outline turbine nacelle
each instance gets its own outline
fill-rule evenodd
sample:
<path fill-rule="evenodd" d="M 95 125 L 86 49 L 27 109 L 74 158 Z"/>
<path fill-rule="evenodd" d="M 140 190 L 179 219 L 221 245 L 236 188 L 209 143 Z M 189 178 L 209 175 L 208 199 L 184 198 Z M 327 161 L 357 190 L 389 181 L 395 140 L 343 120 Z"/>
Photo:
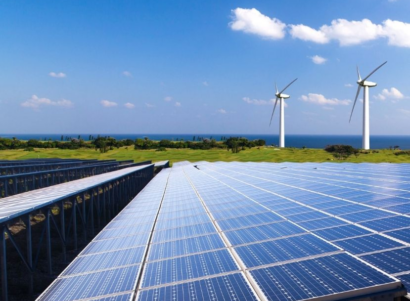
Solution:
<path fill-rule="evenodd" d="M 357 81 L 357 84 L 363 87 L 367 86 L 368 87 L 373 87 L 377 86 L 377 83 L 372 82 L 368 81 Z"/>
<path fill-rule="evenodd" d="M 290 98 L 290 95 L 289 95 L 282 93 L 277 93 L 274 95 L 278 98 L 282 98 L 285 99 Z"/>

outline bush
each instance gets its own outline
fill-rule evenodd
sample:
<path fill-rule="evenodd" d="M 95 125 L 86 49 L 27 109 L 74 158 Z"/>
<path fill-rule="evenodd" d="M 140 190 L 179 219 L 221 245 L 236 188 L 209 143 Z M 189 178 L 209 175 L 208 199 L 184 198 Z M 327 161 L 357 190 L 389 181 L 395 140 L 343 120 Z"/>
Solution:
<path fill-rule="evenodd" d="M 340 160 L 344 160 L 354 154 L 357 157 L 359 154 L 359 150 L 352 147 L 353 146 L 347 145 L 329 145 L 325 147 L 325 151 L 332 153 L 335 158 Z"/>
<path fill-rule="evenodd" d="M 164 147 L 159 147 L 155 150 L 158 151 L 166 151 L 166 148 Z"/>

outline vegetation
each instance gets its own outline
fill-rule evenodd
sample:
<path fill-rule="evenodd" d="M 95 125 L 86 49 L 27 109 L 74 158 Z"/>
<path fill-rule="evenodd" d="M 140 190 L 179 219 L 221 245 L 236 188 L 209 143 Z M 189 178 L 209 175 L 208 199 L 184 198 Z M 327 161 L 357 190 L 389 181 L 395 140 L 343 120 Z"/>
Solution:
<path fill-rule="evenodd" d="M 44 149 L 34 148 L 34 151 L 25 151 L 21 149 L 6 150 L 0 151 L 0 159 L 10 160 L 36 158 L 54 158 L 58 157 L 63 158 L 100 159 L 101 160 L 109 159 L 124 160 L 134 160 L 135 162 L 149 160 L 155 161 L 169 160 L 173 163 L 181 161 L 189 161 L 194 162 L 203 160 L 212 162 L 217 161 L 240 161 L 244 162 L 248 161 L 259 162 L 353 162 L 357 163 L 364 162 L 370 162 L 377 163 L 381 162 L 404 163 L 410 163 L 410 152 L 406 151 L 380 150 L 374 150 L 366 152 L 360 152 L 358 156 L 350 156 L 343 160 L 339 160 L 330 153 L 321 149 L 312 149 L 288 148 L 280 149 L 272 147 L 258 147 L 248 148 L 238 153 L 233 153 L 225 149 L 215 148 L 207 150 L 180 149 L 166 148 L 166 151 L 157 151 L 157 149 L 141 150 L 135 150 L 131 147 L 124 146 L 104 153 L 94 149 L 88 148 L 74 149 L 58 149 L 54 148 Z"/>

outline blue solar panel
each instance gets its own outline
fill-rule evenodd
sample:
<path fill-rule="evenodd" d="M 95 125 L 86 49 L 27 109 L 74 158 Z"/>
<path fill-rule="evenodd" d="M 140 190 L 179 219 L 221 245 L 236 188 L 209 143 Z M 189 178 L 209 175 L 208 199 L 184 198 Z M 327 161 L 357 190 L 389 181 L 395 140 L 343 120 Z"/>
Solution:
<path fill-rule="evenodd" d="M 392 248 L 402 246 L 404 245 L 380 235 L 374 234 L 375 235 L 364 236 L 356 238 L 352 238 L 335 242 L 334 243 L 349 252 L 356 254 L 360 254 L 375 251 Z"/>
<path fill-rule="evenodd" d="M 130 301 L 132 297 L 132 294 L 128 293 L 130 294 L 124 294 L 112 296 L 95 299 L 92 299 L 92 301 Z"/>
<path fill-rule="evenodd" d="M 152 229 L 152 223 L 148 225 L 146 227 L 132 226 L 121 228 L 107 229 L 102 231 L 98 234 L 94 240 L 102 240 L 107 239 L 116 238 L 124 236 L 136 235 L 141 233 L 148 232 Z"/>
<path fill-rule="evenodd" d="M 363 211 L 356 213 L 354 213 L 342 215 L 340 217 L 347 220 L 355 223 L 362 222 L 369 220 L 386 217 L 393 216 L 394 214 L 383 211 L 372 209 L 374 210 Z"/>
<path fill-rule="evenodd" d="M 328 228 L 342 225 L 346 225 L 347 223 L 339 219 L 331 217 L 327 217 L 329 218 L 326 218 L 304 222 L 298 223 L 298 225 L 307 229 L 308 230 L 312 231 L 314 230 Z"/>
<path fill-rule="evenodd" d="M 395 212 L 403 214 L 407 214 L 410 213 L 410 205 L 408 202 L 407 204 L 403 204 L 389 207 L 385 207 L 384 209 Z"/>
<path fill-rule="evenodd" d="M 152 239 L 152 243 L 164 242 L 192 237 L 204 235 L 213 233 L 217 232 L 214 226 L 210 221 L 209 223 L 205 223 L 176 228 L 168 229 L 159 231 L 155 231 Z"/>
<path fill-rule="evenodd" d="M 400 216 L 397 216 L 393 217 L 381 219 L 360 223 L 364 226 L 374 230 L 382 232 L 382 231 L 386 231 L 390 230 L 403 228 L 408 227 L 410 227 L 410 217 Z"/>
<path fill-rule="evenodd" d="M 342 226 L 324 229 L 316 231 L 314 231 L 314 233 L 320 236 L 329 241 L 338 240 L 345 238 L 353 237 L 363 235 L 370 234 L 371 232 L 355 225 L 349 225 Z"/>
<path fill-rule="evenodd" d="M 405 275 L 400 275 L 396 277 L 401 280 L 405 287 L 406 287 L 407 291 L 410 291 L 410 274 L 403 274 Z"/>
<path fill-rule="evenodd" d="M 259 269 L 250 272 L 269 300 L 303 300 L 341 293 L 348 292 L 355 290 L 373 287 L 377 285 L 397 282 L 391 278 L 366 265 L 352 257 L 344 254 L 330 256 L 272 267 Z"/>
<path fill-rule="evenodd" d="M 228 275 L 180 284 L 156 288 L 154 289 L 140 291 L 137 300 L 141 301 L 162 300 L 175 300 L 198 301 L 221 300 L 248 300 L 246 301 L 258 300 L 256 296 L 249 285 L 240 273 Z"/>
<path fill-rule="evenodd" d="M 136 264 L 142 262 L 145 246 L 143 247 L 134 248 L 123 250 L 110 252 L 97 254 L 93 255 L 83 256 L 77 257 L 70 265 L 62 274 L 64 276 L 95 271 L 124 266 Z"/>
<path fill-rule="evenodd" d="M 209 222 L 210 220 L 207 214 L 198 214 L 200 215 L 189 216 L 182 219 L 177 218 L 173 219 L 167 219 L 159 220 L 156 224 L 155 231 L 161 230 L 168 229 L 186 226 Z"/>
<path fill-rule="evenodd" d="M 264 224 L 280 221 L 284 221 L 281 217 L 271 212 L 262 213 L 235 218 L 220 220 L 219 219 L 218 224 L 223 231 L 227 231 L 229 230 L 242 228 Z"/>
<path fill-rule="evenodd" d="M 403 241 L 407 243 L 410 243 L 410 228 L 405 229 L 397 230 L 393 231 L 385 232 L 386 235 L 396 238 Z"/>
<path fill-rule="evenodd" d="M 309 221 L 313 220 L 320 219 L 328 217 L 329 216 L 325 214 L 317 211 L 313 211 L 312 209 L 312 212 L 299 214 L 286 217 L 290 220 L 294 222 L 300 223 L 305 221 Z"/>
<path fill-rule="evenodd" d="M 162 243 L 153 244 L 150 249 L 149 260 L 155 260 L 178 256 L 207 251 L 215 249 L 224 248 L 225 246 L 222 240 L 218 234 L 212 234 L 210 235 L 202 236 L 179 240 Z"/>
<path fill-rule="evenodd" d="M 254 204 L 250 206 L 246 206 L 219 211 L 213 211 L 211 212 L 214 218 L 214 219 L 219 220 L 231 218 L 240 217 L 248 215 L 251 215 L 263 212 L 267 212 L 267 209 L 264 208 L 260 206 L 257 206 Z"/>
<path fill-rule="evenodd" d="M 105 252 L 116 250 L 125 249 L 145 245 L 147 242 L 149 237 L 149 233 L 143 234 L 130 236 L 104 240 L 94 241 L 89 244 L 82 252 L 82 255 Z"/>
<path fill-rule="evenodd" d="M 362 205 L 354 204 L 347 204 L 346 206 L 336 207 L 337 208 L 321 209 L 333 215 L 339 215 L 357 212 L 368 210 L 371 208 Z"/>
<path fill-rule="evenodd" d="M 378 253 L 362 256 L 364 257 L 360 257 L 375 266 L 391 274 L 406 271 L 410 271 L 410 247 L 406 248 L 403 248 L 395 250 Z"/>
<path fill-rule="evenodd" d="M 236 245 L 243 244 L 275 238 L 297 234 L 307 232 L 299 227 L 287 221 L 286 221 L 263 225 L 225 232 L 225 234 L 232 245 Z"/>
<path fill-rule="evenodd" d="M 248 245 L 235 248 L 235 249 L 247 267 L 253 267 L 273 263 L 299 258 L 331 252 L 338 251 L 339 249 L 328 243 L 310 234 L 306 235 L 302 235 L 283 239 L 281 239 Z"/>
<path fill-rule="evenodd" d="M 59 278 L 53 282 L 51 286 L 47 289 L 39 299 L 40 300 L 50 300 L 67 301 L 102 296 L 110 294 L 132 291 L 139 268 L 140 266 L 136 265 L 130 267 L 115 269 L 78 276 L 63 278 Z"/>
<path fill-rule="evenodd" d="M 170 283 L 207 276 L 238 270 L 238 267 L 230 254 L 226 249 L 214 252 L 209 252 L 188 256 L 159 261 L 150 262 L 146 265 L 146 269 L 143 280 L 142 287 L 147 287 L 160 285 Z"/>

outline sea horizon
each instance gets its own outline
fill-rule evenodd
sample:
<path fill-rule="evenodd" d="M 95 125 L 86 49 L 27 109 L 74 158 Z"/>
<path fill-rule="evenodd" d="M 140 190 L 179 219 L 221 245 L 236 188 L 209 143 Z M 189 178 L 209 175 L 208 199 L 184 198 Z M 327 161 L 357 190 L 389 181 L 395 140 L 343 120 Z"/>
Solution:
<path fill-rule="evenodd" d="M 65 140 L 66 137 L 77 138 L 79 136 L 87 142 L 91 136 L 109 136 L 118 140 L 129 139 L 133 140 L 147 137 L 152 140 L 160 140 L 165 139 L 173 141 L 177 141 L 182 139 L 185 141 L 197 141 L 198 137 L 212 139 L 219 141 L 224 137 L 243 137 L 249 140 L 262 139 L 266 141 L 266 145 L 278 145 L 278 135 L 254 134 L 231 134 L 214 134 L 210 133 L 206 134 L 170 134 L 165 133 L 153 134 L 139 133 L 129 134 L 113 133 L 91 134 L 87 133 L 51 134 L 40 133 L 36 134 L 10 134 L 0 134 L 0 138 L 16 138 L 20 140 L 27 140 L 31 139 L 42 140 L 53 140 L 60 141 L 62 135 Z M 339 144 L 346 144 L 357 148 L 361 148 L 362 140 L 362 135 L 325 135 L 289 134 L 285 136 L 286 147 L 293 147 L 302 148 L 300 147 L 323 149 L 326 145 Z M 391 147 L 397 146 L 401 149 L 410 149 L 410 135 L 372 135 L 370 138 L 370 146 L 374 149 L 387 149 Z"/>

